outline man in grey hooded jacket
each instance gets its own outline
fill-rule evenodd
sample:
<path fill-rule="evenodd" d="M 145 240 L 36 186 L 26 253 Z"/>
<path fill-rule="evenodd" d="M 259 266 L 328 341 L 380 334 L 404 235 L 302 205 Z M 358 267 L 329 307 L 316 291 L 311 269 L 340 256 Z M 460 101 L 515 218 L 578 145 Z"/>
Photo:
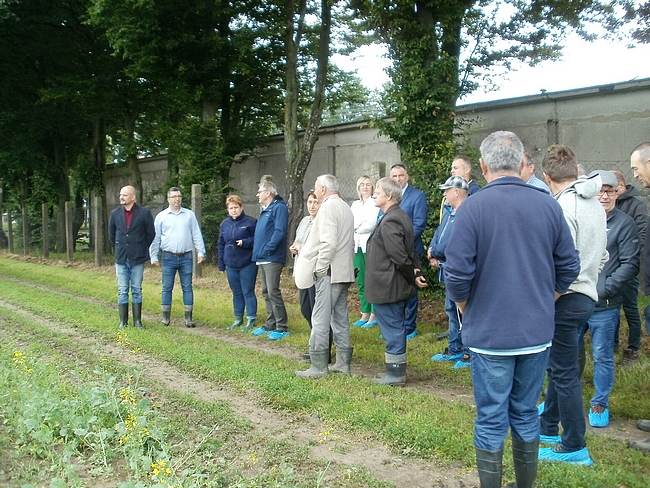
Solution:
<path fill-rule="evenodd" d="M 572 149 L 566 146 L 554 145 L 546 154 L 543 161 L 544 176 L 551 191 L 562 208 L 576 247 L 580 253 L 580 273 L 567 292 L 555 302 L 555 330 L 549 359 L 548 374 L 548 387 L 544 410 L 540 417 L 541 442 L 555 443 L 553 447 L 539 449 L 539 459 L 586 464 L 592 464 L 586 445 L 585 436 L 586 425 L 583 408 L 582 387 L 579 378 L 578 353 L 578 337 L 592 315 L 598 298 L 597 289 L 598 275 L 608 258 L 607 245 L 606 214 L 596 195 L 601 191 L 602 181 L 599 175 L 578 178 L 578 169 L 575 155 Z M 563 427 L 562 437 L 558 436 L 560 421 Z"/>

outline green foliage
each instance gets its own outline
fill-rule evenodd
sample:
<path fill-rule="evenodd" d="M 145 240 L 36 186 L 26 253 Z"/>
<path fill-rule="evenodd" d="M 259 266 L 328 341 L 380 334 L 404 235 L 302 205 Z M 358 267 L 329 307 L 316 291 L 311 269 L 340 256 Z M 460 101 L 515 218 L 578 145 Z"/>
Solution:
<path fill-rule="evenodd" d="M 420 388 L 393 389 L 371 384 L 366 375 L 348 376 L 331 375 L 318 381 L 304 381 L 294 376 L 295 369 L 307 367 L 296 359 L 310 335 L 295 305 L 288 306 L 293 333 L 283 341 L 282 348 L 290 347 L 296 354 L 270 354 L 241 344 L 240 332 L 223 330 L 230 322 L 230 295 L 197 284 L 195 288 L 195 314 L 205 333 L 188 333 L 185 328 L 167 327 L 147 321 L 147 330 L 116 334 L 114 270 L 109 266 L 103 272 L 30 263 L 2 258 L 0 315 L 7 338 L 0 347 L 0 371 L 13 366 L 12 353 L 17 350 L 24 352 L 28 369 L 52 373 L 43 381 L 29 377 L 33 396 L 93 399 L 97 406 L 78 410 L 81 428 L 93 433 L 79 455 L 85 459 L 97 451 L 88 446 L 110 442 L 89 420 L 94 414 L 100 420 L 110 408 L 105 399 L 121 400 L 122 388 L 131 388 L 123 398 L 136 398 L 135 405 L 127 401 L 123 408 L 151 408 L 155 416 L 147 416 L 145 428 L 164 446 L 174 442 L 168 462 L 181 459 L 185 468 L 173 470 L 191 486 L 315 486 L 322 471 L 338 470 L 336 481 L 326 486 L 379 486 L 356 468 L 316 465 L 308 460 L 303 445 L 291 443 L 284 429 L 278 438 L 259 433 L 218 400 L 201 402 L 193 391 L 170 393 L 160 384 L 115 361 L 104 361 L 96 347 L 117 347 L 139 365 L 148 359 L 165 361 L 181 374 L 207 381 L 232 396 L 247 396 L 267 408 L 266 428 L 279 411 L 293 418 L 303 429 L 312 424 L 302 417 L 319 418 L 313 436 L 339 452 L 346 446 L 336 439 L 337 433 L 354 433 L 370 443 L 383 442 L 398 456 L 410 457 L 441 466 L 473 467 L 472 426 L 475 411 L 469 402 L 446 400 L 430 394 L 427 389 L 439 387 L 442 376 L 454 387 L 454 395 L 471 396 L 469 371 L 452 371 L 447 364 L 434 364 L 428 359 L 432 351 L 441 352 L 444 344 L 433 339 L 428 324 L 422 324 L 422 336 L 408 344 L 410 377 L 425 381 Z M 650 458 L 605 433 L 588 434 L 588 448 L 597 465 L 590 467 L 540 463 L 538 483 L 541 487 L 610 486 L 646 487 Z M 638 391 L 647 391 L 650 363 L 645 356 L 628 374 L 620 373 L 610 399 L 612 412 L 617 418 L 635 419 L 648 409 Z M 356 359 L 379 370 L 384 348 L 376 329 L 352 329 Z M 158 444 L 148 445 L 136 433 L 130 455 L 143 457 L 150 450 L 161 450 Z M 120 419 L 113 414 L 114 438 L 127 432 L 128 409 Z M 220 437 L 209 429 L 192 430 L 192 426 L 213 426 L 216 417 L 232 437 Z M 145 280 L 144 297 L 156 296 L 160 286 L 157 279 Z M 51 323 L 47 328 L 17 315 L 11 308 L 20 310 Z M 45 441 L 56 435 L 59 425 L 50 425 L 38 434 Z M 145 299 L 145 314 L 159 314 L 158 303 Z M 145 486 L 146 480 L 133 476 L 121 486 Z M 42 424 L 55 409 L 43 400 L 44 417 L 36 417 Z M 20 381 L 20 370 L 15 370 L 9 381 L 1 371 L 3 384 Z M 636 393 L 640 401 L 630 406 L 625 400 Z M 53 390 L 53 395 L 39 393 L 42 384 Z M 226 277 L 214 273 L 205 283 Z M 177 296 L 172 310 L 183 310 Z M 585 374 L 589 386 L 592 374 L 590 365 Z M 149 467 L 143 465 L 143 476 L 152 476 Z M 65 333 L 50 332 L 49 327 L 65 329 Z M 187 443 L 198 437 L 199 449 Z M 513 479 L 511 467 L 506 469 L 505 478 Z M 141 405 L 141 397 L 157 405 Z M 0 447 L 8 442 L 0 432 Z M 13 344 L 34 343 L 33 348 Z M 59 444 L 58 455 L 67 451 Z M 14 394 L 11 387 L 2 394 Z M 81 439 L 72 433 L 69 440 Z"/>

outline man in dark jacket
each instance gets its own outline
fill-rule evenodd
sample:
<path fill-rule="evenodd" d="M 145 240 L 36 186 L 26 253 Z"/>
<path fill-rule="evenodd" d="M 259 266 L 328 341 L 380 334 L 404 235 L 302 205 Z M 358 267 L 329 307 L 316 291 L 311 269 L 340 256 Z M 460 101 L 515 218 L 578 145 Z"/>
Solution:
<path fill-rule="evenodd" d="M 639 361 L 639 350 L 641 343 L 641 320 L 638 307 L 639 281 L 638 275 L 625 284 L 622 290 L 623 302 L 623 309 L 629 329 L 628 346 L 623 351 L 623 365 L 630 365 Z M 618 182 L 617 189 L 616 208 L 633 218 L 636 225 L 640 246 L 642 252 L 648 221 L 648 210 L 637 189 L 631 185 L 627 185 L 624 177 L 619 171 L 612 171 Z M 614 343 L 615 352 L 619 345 L 619 338 L 620 318 L 616 328 Z"/>
<path fill-rule="evenodd" d="M 121 206 L 113 210 L 110 215 L 108 227 L 108 238 L 114 246 L 116 272 L 118 288 L 118 305 L 120 320 L 120 327 L 125 327 L 128 323 L 129 288 L 131 291 L 131 296 L 134 326 L 138 328 L 144 328 L 141 321 L 142 299 L 142 284 L 145 261 L 149 260 L 149 248 L 155 236 L 154 223 L 150 210 L 136 204 L 136 192 L 134 187 L 129 185 L 122 188 L 119 197 Z"/>
<path fill-rule="evenodd" d="M 261 181 L 257 191 L 258 200 L 262 208 L 258 222 L 255 230 L 252 259 L 257 263 L 261 275 L 262 293 L 265 300 L 267 312 L 267 319 L 264 326 L 251 331 L 254 336 L 268 335 L 270 340 L 278 340 L 290 335 L 287 328 L 288 318 L 280 287 L 281 272 L 286 262 L 288 224 L 288 210 L 284 201 L 277 193 L 277 188 L 274 183 L 265 179 Z"/>
<path fill-rule="evenodd" d="M 387 177 L 379 180 L 373 195 L 376 206 L 380 208 L 384 214 L 368 241 L 366 260 L 365 291 L 367 301 L 373 304 L 381 333 L 386 343 L 385 362 L 387 372 L 376 375 L 372 382 L 397 386 L 405 384 L 407 331 L 404 324 L 404 320 L 409 300 L 416 292 L 416 288 L 422 288 L 427 285 L 421 273 L 420 257 L 415 248 L 413 235 L 413 226 L 409 217 L 400 206 L 402 192 L 399 182 Z"/>
<path fill-rule="evenodd" d="M 472 352 L 471 367 L 476 408 L 474 440 L 481 487 L 501 487 L 503 445 L 510 426 L 517 488 L 531 488 L 536 480 L 539 438 L 539 423 L 536 406 L 542 387 L 554 331 L 555 300 L 566 291 L 579 274 L 580 264 L 571 233 L 560 206 L 542 190 L 526 184 L 519 176 L 524 159 L 524 147 L 513 132 L 500 131 L 490 135 L 482 142 L 480 166 L 488 184 L 459 207 L 446 253 L 445 280 L 448 293 L 462 314 L 461 325 L 464 343 Z"/>
<path fill-rule="evenodd" d="M 589 422 L 592 427 L 606 427 L 609 423 L 608 397 L 614 385 L 614 337 L 616 325 L 620 317 L 620 309 L 623 302 L 622 290 L 625 284 L 633 279 L 639 273 L 639 239 L 633 219 L 616 208 L 616 193 L 617 179 L 611 171 L 597 170 L 591 174 L 599 174 L 602 181 L 602 188 L 597 196 L 607 215 L 607 248 L 609 259 L 599 274 L 597 286 L 598 300 L 593 314 L 588 323 L 591 339 L 594 364 L 594 382 L 595 392 L 590 403 Z"/>
<path fill-rule="evenodd" d="M 643 142 L 635 147 L 632 151 L 630 157 L 630 166 L 634 173 L 634 177 L 640 181 L 645 188 L 650 188 L 650 142 Z M 650 236 L 646 229 L 644 248 L 643 270 L 644 274 L 644 293 L 650 296 L 650 245 L 647 241 Z M 629 442 L 629 446 L 633 448 L 645 451 L 650 452 L 650 438 L 640 441 L 633 441 Z M 639 420 L 637 426 L 639 429 L 650 432 L 650 420 Z M 650 306 L 645 308 L 644 314 L 646 319 L 646 331 L 650 333 Z"/>
<path fill-rule="evenodd" d="M 411 220 L 413 229 L 414 243 L 415 250 L 420 257 L 425 252 L 422 240 L 422 234 L 425 230 L 428 214 L 428 205 L 426 196 L 422 191 L 415 188 L 409 183 L 409 175 L 405 166 L 399 163 L 393 165 L 390 170 L 390 177 L 394 179 L 399 185 L 401 189 L 401 199 L 400 206 Z M 417 326 L 418 301 L 417 288 L 415 288 L 415 293 L 410 296 L 408 300 L 404 323 L 408 340 L 418 335 Z"/>

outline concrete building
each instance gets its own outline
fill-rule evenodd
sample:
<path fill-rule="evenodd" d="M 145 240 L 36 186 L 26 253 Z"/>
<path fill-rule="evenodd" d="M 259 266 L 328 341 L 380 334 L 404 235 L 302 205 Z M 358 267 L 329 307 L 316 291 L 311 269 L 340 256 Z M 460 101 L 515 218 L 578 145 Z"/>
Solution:
<path fill-rule="evenodd" d="M 650 139 L 650 78 L 558 92 L 544 92 L 536 95 L 458 106 L 458 118 L 464 122 L 464 134 L 476 149 L 486 135 L 496 130 L 511 130 L 517 134 L 538 164 L 538 176 L 541 177 L 540 161 L 549 146 L 556 143 L 568 145 L 574 149 L 579 161 L 588 172 L 594 169 L 615 169 L 623 173 L 628 181 L 638 187 L 644 196 L 648 193 L 633 178 L 629 165 L 629 152 L 639 143 Z M 305 178 L 305 193 L 311 188 L 317 176 L 324 173 L 334 173 L 342 184 L 343 197 L 350 201 L 356 198 L 355 184 L 358 177 L 364 173 L 378 178 L 386 175 L 391 165 L 401 160 L 396 145 L 363 122 L 321 128 L 310 165 Z M 268 138 L 268 146 L 260 150 L 258 157 L 233 166 L 231 186 L 235 187 L 246 203 L 255 204 L 257 183 L 263 174 L 273 174 L 281 194 L 284 194 L 285 176 L 283 136 L 279 135 Z M 155 191 L 163 186 L 167 178 L 167 164 L 164 158 L 143 159 L 140 167 L 145 189 L 144 203 L 156 211 L 163 207 L 164 197 L 149 198 Z M 127 169 L 110 166 L 107 170 L 107 194 L 109 210 L 118 205 L 117 199 L 120 187 L 129 183 Z M 246 210 L 254 216 L 255 205 L 249 205 Z"/>

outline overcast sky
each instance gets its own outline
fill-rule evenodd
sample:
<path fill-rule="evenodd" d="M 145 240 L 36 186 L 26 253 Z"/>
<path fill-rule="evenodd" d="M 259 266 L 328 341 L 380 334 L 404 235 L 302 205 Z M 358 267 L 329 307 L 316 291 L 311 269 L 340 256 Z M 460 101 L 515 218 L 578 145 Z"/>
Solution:
<path fill-rule="evenodd" d="M 650 45 L 641 45 L 633 49 L 627 49 L 626 44 L 602 40 L 590 43 L 577 38 L 570 38 L 564 52 L 563 60 L 554 62 L 547 61 L 533 68 L 523 65 L 516 71 L 511 72 L 501 81 L 499 90 L 487 93 L 478 91 L 458 102 L 464 104 L 539 94 L 542 89 L 550 92 L 587 87 L 650 77 Z M 364 46 L 361 51 L 361 56 L 345 59 L 337 56 L 334 61 L 342 68 L 348 70 L 358 69 L 358 74 L 368 88 L 379 88 L 389 79 L 382 69 L 388 65 L 388 60 L 382 57 L 383 51 L 375 46 Z"/>

